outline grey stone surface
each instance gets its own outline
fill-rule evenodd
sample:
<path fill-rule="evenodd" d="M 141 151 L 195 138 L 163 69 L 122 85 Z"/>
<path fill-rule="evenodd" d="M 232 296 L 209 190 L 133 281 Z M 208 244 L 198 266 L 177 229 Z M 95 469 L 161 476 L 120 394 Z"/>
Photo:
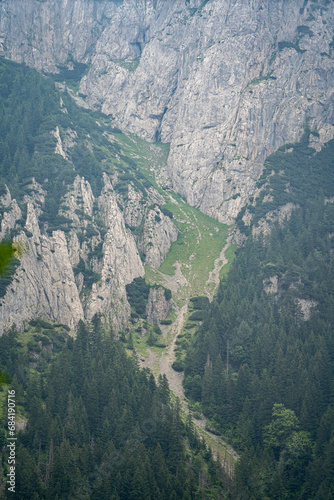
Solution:
<path fill-rule="evenodd" d="M 189 203 L 224 222 L 230 222 L 253 193 L 256 180 L 261 173 L 263 162 L 268 155 L 286 142 L 298 140 L 307 122 L 312 129 L 328 131 L 328 124 L 333 124 L 333 85 L 334 81 L 332 36 L 334 11 L 332 2 L 322 4 L 301 0 L 278 0 L 266 2 L 262 0 L 127 0 L 121 2 L 82 0 L 38 1 L 34 0 L 2 0 L 0 7 L 0 53 L 6 57 L 49 71 L 56 71 L 60 65 L 71 67 L 73 61 L 88 64 L 89 71 L 81 80 L 80 93 L 85 95 L 88 103 L 115 117 L 117 124 L 151 141 L 158 139 L 171 143 L 167 174 L 174 188 L 186 198 Z"/>
<path fill-rule="evenodd" d="M 132 194 L 128 201 L 130 208 L 121 211 L 109 176 L 104 173 L 104 186 L 99 197 L 95 199 L 89 182 L 78 175 L 61 201 L 59 213 L 73 224 L 69 231 L 60 230 L 49 232 L 47 226 L 39 221 L 45 198 L 45 192 L 35 180 L 31 181 L 31 194 L 25 197 L 27 213 L 23 230 L 14 238 L 14 242 L 23 249 L 15 276 L 4 297 L 0 299 L 0 335 L 14 324 L 21 329 L 25 322 L 37 317 L 46 317 L 74 328 L 80 319 L 91 320 L 95 313 L 101 313 L 117 330 L 124 326 L 130 314 L 130 308 L 126 294 L 126 285 L 132 282 L 134 278 L 144 275 L 144 268 L 138 250 L 146 251 L 146 262 L 155 267 L 159 267 L 166 255 L 172 243 L 177 237 L 177 230 L 170 218 L 163 215 L 158 206 L 154 209 L 150 208 L 153 200 L 158 200 L 160 195 L 153 190 L 143 205 L 140 194 L 129 184 L 129 190 Z M 22 211 L 7 189 L 0 202 L 4 211 L 0 235 L 1 239 L 9 236 L 12 229 L 19 229 L 17 222 L 22 216 Z M 125 224 L 125 213 L 139 213 L 142 219 L 134 220 L 143 227 L 141 237 L 136 240 L 132 232 Z M 82 260 L 86 267 L 97 274 L 91 287 L 85 286 L 83 273 L 75 269 Z"/>
<path fill-rule="evenodd" d="M 161 323 L 166 317 L 171 306 L 171 301 L 168 301 L 165 296 L 165 292 L 163 288 L 159 287 L 160 288 L 151 288 L 149 293 L 148 302 L 146 308 L 147 317 L 149 322 L 154 323 Z"/>

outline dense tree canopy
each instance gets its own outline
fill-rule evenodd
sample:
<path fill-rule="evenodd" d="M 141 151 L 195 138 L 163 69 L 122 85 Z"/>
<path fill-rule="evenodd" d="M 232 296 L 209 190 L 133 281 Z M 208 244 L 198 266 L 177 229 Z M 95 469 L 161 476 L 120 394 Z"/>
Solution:
<path fill-rule="evenodd" d="M 271 195 L 271 201 L 265 203 L 263 193 L 250 209 L 253 214 L 253 225 L 248 229 L 240 217 L 239 228 L 248 230 L 248 239 L 239 251 L 232 267 L 186 355 L 184 387 L 188 396 L 202 403 L 203 409 L 218 429 L 230 438 L 234 445 L 241 451 L 242 457 L 237 466 L 236 491 L 252 498 L 333 498 L 334 491 L 329 479 L 332 475 L 334 423 L 333 415 L 334 349 L 333 325 L 334 299 L 333 261 L 334 207 L 328 194 L 333 193 L 333 140 L 319 153 L 308 147 L 307 134 L 299 145 L 290 145 L 289 152 L 280 151 L 268 159 L 266 171 L 260 186 L 266 178 L 266 193 Z M 267 214 L 278 209 L 287 202 L 295 204 L 291 216 L 285 222 L 272 224 L 267 235 L 252 236 L 252 228 Z"/>
<path fill-rule="evenodd" d="M 19 433 L 17 445 L 17 464 L 16 487 L 18 498 L 93 498 L 137 499 L 204 498 L 208 495 L 218 499 L 223 493 L 222 476 L 203 442 L 196 436 L 192 426 L 187 426 L 182 422 L 179 402 L 171 403 L 167 379 L 161 376 L 157 385 L 151 372 L 139 370 L 136 359 L 127 355 L 121 343 L 113 339 L 112 334 L 106 333 L 99 318 L 95 317 L 91 326 L 80 323 L 76 340 L 69 337 L 61 353 L 52 359 L 46 370 L 29 374 L 29 370 L 21 371 L 24 366 L 28 367 L 26 359 L 20 352 L 14 331 L 0 338 L 0 364 L 11 376 L 26 413 L 28 422 L 25 432 Z M 206 478 L 199 483 L 199 477 Z"/>

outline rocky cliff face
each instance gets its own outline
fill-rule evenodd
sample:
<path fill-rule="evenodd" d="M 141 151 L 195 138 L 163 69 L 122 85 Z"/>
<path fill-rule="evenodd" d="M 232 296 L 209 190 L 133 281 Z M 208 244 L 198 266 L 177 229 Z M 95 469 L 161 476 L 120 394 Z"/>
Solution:
<path fill-rule="evenodd" d="M 4 212 L 1 225 L 1 238 L 17 233 L 13 240 L 24 249 L 13 281 L 7 288 L 6 293 L 0 301 L 0 335 L 14 324 L 21 329 L 25 321 L 38 317 L 46 317 L 74 328 L 80 319 L 91 319 L 95 313 L 100 313 L 118 329 L 125 324 L 130 312 L 125 286 L 133 281 L 136 277 L 144 275 L 144 270 L 134 236 L 126 224 L 110 178 L 104 174 L 104 186 L 99 197 L 95 199 L 90 183 L 78 175 L 61 202 L 59 213 L 64 219 L 63 229 L 53 231 L 47 224 L 40 221 L 46 194 L 39 184 L 33 180 L 30 186 L 30 195 L 25 197 L 23 209 L 26 214 L 25 218 L 15 199 L 11 197 L 9 190 L 0 198 L 1 207 Z M 171 220 L 162 214 L 164 218 L 159 221 L 158 228 L 153 233 L 154 245 L 160 255 L 148 254 L 146 258 L 152 266 L 159 266 L 162 258 L 167 252 L 177 232 Z M 143 227 L 141 239 L 145 241 L 151 241 L 151 207 L 152 199 L 139 205 L 139 195 L 137 208 L 132 204 L 133 209 L 142 210 L 141 218 L 137 221 Z M 133 186 L 129 184 L 129 191 L 135 193 Z"/>
<path fill-rule="evenodd" d="M 150 206 L 145 205 L 142 193 L 138 192 L 129 184 L 124 213 L 124 219 L 127 224 L 134 229 L 136 242 L 146 264 L 158 269 L 164 260 L 170 248 L 172 242 L 177 240 L 178 231 L 171 219 L 162 212 L 159 206 L 165 204 L 164 198 L 153 189 L 149 192 Z"/>
<path fill-rule="evenodd" d="M 151 288 L 149 293 L 148 302 L 146 308 L 147 317 L 148 321 L 152 323 L 152 324 L 157 323 L 161 323 L 161 321 L 165 320 L 167 316 L 169 310 L 171 306 L 171 301 L 166 298 L 165 290 L 161 287 L 157 288 Z"/>
<path fill-rule="evenodd" d="M 81 78 L 80 91 L 88 103 L 113 116 L 119 125 L 151 141 L 171 142 L 167 173 L 171 184 L 191 204 L 224 222 L 230 222 L 252 195 L 265 158 L 282 144 L 299 139 L 306 125 L 322 133 L 333 121 L 333 48 L 333 3 L 328 0 L 278 0 L 266 2 L 262 0 L 143 0 L 106 1 L 80 0 L 72 1 L 2 0 L 0 8 L 0 32 L 1 54 L 16 61 L 23 61 L 39 69 L 54 72 L 61 66 L 73 67 L 75 63 L 87 64 L 86 74 Z"/>

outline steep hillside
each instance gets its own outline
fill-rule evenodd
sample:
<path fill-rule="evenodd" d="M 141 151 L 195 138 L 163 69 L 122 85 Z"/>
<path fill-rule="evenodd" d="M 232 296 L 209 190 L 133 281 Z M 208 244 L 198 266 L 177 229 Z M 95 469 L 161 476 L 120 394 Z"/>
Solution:
<path fill-rule="evenodd" d="M 125 287 L 135 279 L 144 275 L 157 292 L 150 291 L 147 307 L 139 316 L 132 309 L 132 321 L 141 323 L 148 315 L 151 322 L 164 320 L 171 306 L 171 292 L 166 305 L 163 298 L 165 287 L 171 290 L 176 301 L 183 299 L 178 297 L 174 266 L 190 283 L 184 296 L 188 297 L 202 292 L 209 274 L 224 245 L 227 231 L 226 227 L 195 210 L 169 189 L 161 189 L 155 182 L 153 172 L 161 170 L 166 162 L 168 147 L 150 144 L 131 134 L 123 134 L 110 119 L 100 113 L 78 107 L 64 85 L 56 87 L 52 80 L 22 65 L 0 60 L 1 117 L 0 136 L 1 225 L 0 240 L 12 239 L 22 249 L 0 280 L 1 334 L 14 324 L 19 328 L 35 317 L 44 317 L 74 328 L 80 319 L 90 319 L 99 312 L 119 331 L 127 323 L 131 310 Z M 73 77 L 68 85 L 76 84 Z M 217 284 L 211 283 L 211 292 Z"/>
<path fill-rule="evenodd" d="M 150 183 L 140 174 L 133 160 L 124 155 L 120 146 L 112 138 L 113 128 L 103 127 L 103 116 L 81 111 L 66 92 L 59 94 L 51 80 L 47 80 L 32 70 L 2 60 L 0 78 L 2 83 L 1 176 L 3 183 L 1 199 L 2 207 L 1 238 L 14 238 L 24 249 L 14 279 L 8 287 L 8 279 L 2 289 L 1 325 L 2 331 L 15 323 L 20 327 L 23 321 L 43 315 L 72 327 L 82 318 L 90 319 L 96 312 L 104 312 L 118 327 L 124 323 L 130 310 L 126 297 L 125 286 L 135 278 L 144 275 L 144 269 L 137 245 L 145 250 L 146 239 L 151 239 L 164 257 L 178 233 L 171 219 L 160 212 L 157 204 L 161 199 Z M 159 267 L 161 258 L 159 251 L 153 260 L 148 250 L 144 260 Z M 152 214 L 159 218 L 159 225 L 164 229 L 152 233 Z M 135 235 L 135 229 L 141 226 L 139 234 Z"/>
<path fill-rule="evenodd" d="M 300 138 L 307 123 L 327 140 L 333 138 L 333 3 L 328 0 L 280 0 L 265 2 L 261 0 L 169 0 L 105 0 L 47 1 L 3 0 L 0 6 L 0 35 L 2 55 L 48 72 L 57 72 L 61 81 L 72 70 L 80 76 L 79 95 L 88 103 L 114 117 L 118 125 L 150 141 L 160 141 L 171 144 L 165 179 L 192 205 L 223 222 L 230 223 L 253 194 L 266 157 L 283 144 Z"/>
<path fill-rule="evenodd" d="M 1 426 L 0 495 L 2 499 L 16 498 L 32 498 L 44 500 L 52 498 L 83 498 L 95 500 L 112 498 L 140 500 L 162 500 L 182 498 L 202 499 L 210 497 L 220 499 L 227 498 L 221 470 L 203 441 L 198 438 L 191 423 L 182 421 L 179 403 L 171 401 L 166 378 L 160 377 L 157 385 L 151 373 L 139 369 L 136 360 L 127 355 L 121 343 L 114 339 L 110 330 L 104 328 L 97 314 L 90 325 L 80 324 L 76 340 L 69 336 L 60 325 L 56 327 L 42 321 L 35 321 L 33 329 L 24 335 L 13 332 L 0 337 L 0 412 Z M 7 481 L 13 456 L 5 444 L 14 433 L 15 472 L 10 491 Z M 15 401 L 15 413 L 6 411 L 7 388 L 10 390 L 10 402 Z M 13 421 L 17 424 L 16 431 L 11 430 Z"/>
<path fill-rule="evenodd" d="M 201 311 L 202 324 L 187 345 L 187 353 L 183 362 L 185 376 L 184 383 L 186 395 L 197 402 L 218 431 L 229 437 L 241 456 L 236 469 L 235 495 L 246 495 L 255 499 L 276 498 L 331 498 L 333 491 L 331 480 L 333 468 L 333 382 L 334 378 L 333 309 L 333 262 L 334 208 L 333 201 L 334 179 L 334 140 L 330 141 L 319 151 L 318 135 L 307 132 L 299 143 L 289 144 L 268 158 L 263 176 L 258 185 L 258 195 L 246 209 L 237 222 L 241 235 L 247 232 L 248 238 L 236 254 L 236 258 L 211 307 Z"/>

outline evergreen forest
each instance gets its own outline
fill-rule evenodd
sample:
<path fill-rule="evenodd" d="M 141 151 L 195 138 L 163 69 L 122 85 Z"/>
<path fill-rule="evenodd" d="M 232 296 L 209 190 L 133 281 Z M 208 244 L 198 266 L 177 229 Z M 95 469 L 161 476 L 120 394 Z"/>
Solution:
<path fill-rule="evenodd" d="M 121 342 L 102 326 L 100 318 L 95 316 L 91 325 L 79 324 L 76 340 L 65 334 L 59 353 L 32 373 L 27 352 L 23 350 L 14 330 L 0 338 L 0 361 L 3 373 L 10 377 L 10 385 L 20 397 L 17 402 L 24 410 L 28 422 L 24 431 L 18 433 L 17 452 L 16 498 L 25 499 L 100 498 L 121 499 L 184 499 L 219 498 L 224 490 L 223 474 L 206 445 L 197 435 L 190 419 L 183 423 L 178 400 L 172 401 L 166 378 L 161 376 L 157 385 L 150 371 L 139 370 L 136 358 L 127 355 Z M 2 485 L 2 498 L 11 498 L 12 493 Z M 5 433 L 1 430 L 1 447 L 6 444 Z M 37 323 L 40 332 L 51 325 Z M 7 417 L 4 411 L 1 417 L 3 426 Z M 40 334 L 40 338 L 47 342 L 46 335 Z M 54 342 L 54 332 L 48 332 Z"/>
<path fill-rule="evenodd" d="M 329 142 L 318 154 L 309 145 L 310 130 L 306 132 L 299 143 L 287 145 L 267 159 L 264 172 L 259 184 L 263 189 L 259 198 L 242 211 L 237 222 L 238 228 L 249 236 L 239 249 L 228 276 L 221 282 L 220 289 L 188 349 L 184 363 L 184 387 L 188 396 L 202 405 L 204 411 L 219 432 L 228 438 L 242 456 L 236 465 L 234 490 L 235 498 L 270 499 L 334 499 L 334 356 L 333 317 L 334 312 L 333 291 L 334 224 L 333 185 L 334 141 Z M 279 210 L 286 204 L 293 204 L 293 211 L 278 223 Z M 260 220 L 270 222 L 266 232 L 255 233 Z M 251 224 L 247 226 L 242 218 L 247 209 L 253 216 Z"/>

